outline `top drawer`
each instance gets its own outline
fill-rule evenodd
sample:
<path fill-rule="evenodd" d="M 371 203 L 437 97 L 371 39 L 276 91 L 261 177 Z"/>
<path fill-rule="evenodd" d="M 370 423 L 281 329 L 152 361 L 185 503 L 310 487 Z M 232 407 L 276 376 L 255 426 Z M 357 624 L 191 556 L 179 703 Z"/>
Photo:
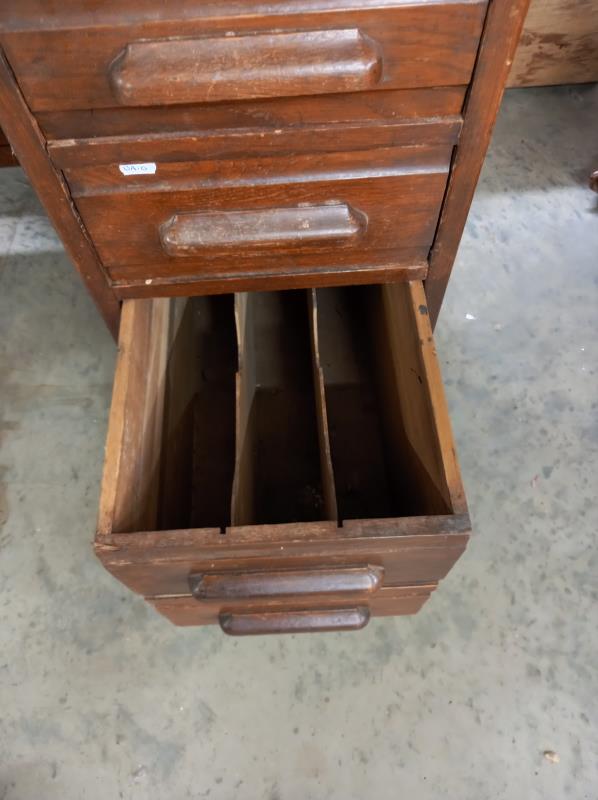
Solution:
<path fill-rule="evenodd" d="M 466 85 L 470 80 L 487 3 L 479 0 L 407 3 L 399 0 L 364 9 L 352 0 L 334 3 L 329 0 L 291 0 L 267 4 L 252 0 L 240 7 L 238 3 L 184 3 L 173 12 L 168 5 L 153 0 L 138 5 L 139 11 L 116 12 L 111 1 L 99 12 L 81 10 L 81 3 L 69 3 L 57 18 L 40 15 L 36 24 L 15 16 L 1 40 L 29 105 L 36 112 L 97 108 L 140 107 L 328 94 L 374 90 Z"/>

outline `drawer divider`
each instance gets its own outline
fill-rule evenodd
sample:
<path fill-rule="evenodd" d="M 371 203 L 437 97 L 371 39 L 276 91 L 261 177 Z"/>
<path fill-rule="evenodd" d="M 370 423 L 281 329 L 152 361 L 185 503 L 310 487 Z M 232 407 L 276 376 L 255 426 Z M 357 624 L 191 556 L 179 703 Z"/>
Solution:
<path fill-rule="evenodd" d="M 250 422 L 250 414 L 256 387 L 254 328 L 252 319 L 248 320 L 248 313 L 251 318 L 254 312 L 254 305 L 247 293 L 235 293 L 234 298 L 234 308 L 238 353 L 238 370 L 236 374 L 235 401 L 235 461 L 231 503 L 231 524 L 235 526 L 249 523 L 254 518 L 252 455 L 255 449 L 254 434 L 254 427 Z"/>
<path fill-rule="evenodd" d="M 334 521 L 338 521 L 338 514 L 335 483 L 330 443 L 330 439 L 323 373 L 321 363 L 319 343 L 317 294 L 315 289 L 309 289 L 307 293 L 313 373 L 314 377 L 314 389 L 318 430 L 320 461 L 323 489 L 325 519 Z"/>
<path fill-rule="evenodd" d="M 231 522 L 232 526 L 335 520 L 337 516 L 325 418 L 325 410 L 317 364 L 314 360 L 314 345 L 305 291 L 235 294 L 235 307 L 239 366 L 236 378 L 236 425 L 235 464 L 231 505 Z"/>

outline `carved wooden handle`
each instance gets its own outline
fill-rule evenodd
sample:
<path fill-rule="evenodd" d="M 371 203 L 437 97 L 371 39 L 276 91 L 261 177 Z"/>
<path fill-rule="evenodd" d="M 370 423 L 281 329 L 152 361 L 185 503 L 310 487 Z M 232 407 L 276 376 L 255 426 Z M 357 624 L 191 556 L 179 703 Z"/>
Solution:
<path fill-rule="evenodd" d="M 373 88 L 381 79 L 382 65 L 377 45 L 357 29 L 338 29 L 324 31 L 276 32 L 247 35 L 189 39 L 171 39 L 135 42 L 127 45 L 110 66 L 109 77 L 115 97 L 120 104 L 138 106 L 190 103 L 359 91 Z"/>
<path fill-rule="evenodd" d="M 238 573 L 192 574 L 189 578 L 190 589 L 194 597 L 199 600 L 226 600 L 281 597 L 291 595 L 329 594 L 348 593 L 372 594 L 381 586 L 383 575 L 383 567 L 368 565 L 361 567 L 269 571 Z"/>
<path fill-rule="evenodd" d="M 355 630 L 363 628 L 369 622 L 370 612 L 366 606 L 346 609 L 333 609 L 317 611 L 299 611 L 252 613 L 245 614 L 227 613 L 221 614 L 219 619 L 222 630 L 229 635 L 251 635 L 285 633 L 318 632 L 341 630 Z"/>
<path fill-rule="evenodd" d="M 260 248 L 294 246 L 304 246 L 321 242 L 344 244 L 350 243 L 363 233 L 367 227 L 367 217 L 361 212 L 341 202 L 314 206 L 301 206 L 284 208 L 177 214 L 160 227 L 160 236 L 163 249 L 170 256 L 187 256 L 225 248 Z"/>

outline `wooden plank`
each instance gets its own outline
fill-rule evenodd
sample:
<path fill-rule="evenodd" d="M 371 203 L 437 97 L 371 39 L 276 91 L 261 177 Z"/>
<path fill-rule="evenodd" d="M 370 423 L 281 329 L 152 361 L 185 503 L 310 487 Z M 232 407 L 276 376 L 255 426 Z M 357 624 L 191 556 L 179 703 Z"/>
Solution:
<path fill-rule="evenodd" d="M 128 109 L 125 115 L 120 108 L 38 112 L 37 119 L 48 140 L 54 140 L 57 148 L 56 158 L 65 159 L 65 166 L 88 163 L 88 151 L 100 162 L 118 161 L 130 156 L 127 140 L 133 138 L 147 158 L 151 146 L 167 135 L 177 141 L 180 148 L 196 139 L 195 147 L 204 150 L 206 157 L 226 157 L 229 151 L 237 158 L 248 150 L 242 142 L 250 138 L 252 151 L 261 149 L 260 136 L 266 138 L 267 144 L 263 149 L 263 155 L 282 149 L 288 141 L 293 148 L 300 142 L 304 148 L 320 149 L 317 136 L 324 135 L 325 147 L 329 147 L 331 135 L 325 132 L 331 127 L 334 134 L 341 127 L 353 145 L 369 136 L 369 147 L 391 136 L 405 138 L 395 144 L 416 143 L 407 141 L 426 125 L 426 141 L 432 141 L 434 135 L 446 135 L 446 122 L 458 120 L 463 108 L 466 86 L 456 86 L 408 90 L 390 90 L 327 96 L 326 102 L 315 102 L 309 97 L 280 98 L 231 103 L 181 105 L 171 107 L 166 115 L 163 108 L 146 108 Z"/>
<path fill-rule="evenodd" d="M 145 40 L 129 42 L 109 67 L 109 80 L 118 106 L 150 106 L 200 102 L 239 101 L 264 97 L 317 95 L 370 90 L 376 87 L 382 76 L 381 56 L 376 43 L 356 27 L 342 27 L 323 30 L 284 30 L 253 32 L 232 37 L 226 33 L 197 35 L 178 39 L 163 38 L 152 41 Z"/>
<path fill-rule="evenodd" d="M 179 427 L 181 440 L 189 442 L 189 429 L 193 430 L 191 517 L 181 527 L 188 525 L 201 528 L 219 525 L 222 529 L 230 524 L 231 502 L 235 453 L 235 378 L 238 368 L 238 355 L 235 333 L 233 296 L 228 295 L 188 299 L 193 320 L 193 345 L 194 359 L 185 361 L 181 356 L 181 369 L 195 373 L 196 385 L 191 426 L 182 421 Z M 176 396 L 180 390 L 173 381 L 172 394 Z M 186 464 L 178 466 L 184 481 Z M 172 527 L 172 523 L 166 523 L 163 527 Z"/>
<path fill-rule="evenodd" d="M 454 445 L 421 282 L 364 288 L 317 289 L 323 376 L 331 435 L 332 461 L 340 519 L 347 520 L 357 516 L 380 518 L 399 515 L 465 513 L 466 505 L 454 453 Z"/>
<path fill-rule="evenodd" d="M 152 161 L 156 162 L 156 173 L 124 175 L 118 162 L 104 162 L 67 169 L 65 173 L 73 196 L 78 199 L 99 197 L 108 195 L 118 203 L 117 195 L 130 195 L 132 199 L 154 194 L 198 191 L 207 188 L 211 192 L 242 187 L 247 189 L 285 186 L 285 195 L 295 185 L 322 182 L 425 176 L 430 182 L 436 174 L 446 175 L 449 169 L 452 147 L 452 135 L 445 144 L 433 145 L 420 141 L 416 145 L 353 151 L 349 148 L 337 146 L 334 152 L 324 154 L 296 153 L 290 158 L 274 154 L 256 157 L 246 152 L 242 163 L 227 158 L 221 161 L 196 158 L 194 152 L 187 161 L 184 152 L 176 152 L 176 142 L 162 140 L 154 150 Z M 129 144 L 129 157 L 125 161 L 134 160 L 135 148 Z"/>
<path fill-rule="evenodd" d="M 423 511 L 407 507 L 413 493 L 405 491 L 404 470 L 394 470 L 391 465 L 397 442 L 391 441 L 386 423 L 387 416 L 400 423 L 400 407 L 397 392 L 387 402 L 381 402 L 376 377 L 381 361 L 378 344 L 371 335 L 372 318 L 378 319 L 383 312 L 380 307 L 370 308 L 371 295 L 380 296 L 379 286 L 317 289 L 319 335 L 324 384 L 330 431 L 332 461 L 340 520 L 368 517 L 394 517 Z"/>
<path fill-rule="evenodd" d="M 384 587 L 368 600 L 367 606 L 372 616 L 404 615 L 417 613 L 422 607 L 436 587 L 435 583 L 421 586 L 391 587 Z M 213 602 L 200 602 L 189 596 L 173 597 L 149 598 L 148 602 L 161 614 L 177 625 L 195 625 L 218 624 L 222 608 L 221 604 Z M 322 610 L 348 607 L 346 596 L 333 596 L 331 597 L 315 597 L 306 602 L 295 600 L 291 606 L 295 611 L 311 612 L 315 609 Z M 244 604 L 243 613 L 280 613 L 289 608 L 289 603 L 283 604 L 279 602 L 267 604 Z M 231 612 L 226 606 L 225 614 Z"/>
<path fill-rule="evenodd" d="M 310 352 L 307 311 L 304 293 L 282 292 L 278 293 L 251 293 L 239 299 L 237 317 L 240 321 L 236 477 L 233 494 L 238 502 L 234 506 L 233 523 L 240 524 L 320 520 L 323 513 L 323 498 L 318 449 L 318 437 Z M 251 489 L 243 488 L 247 482 Z"/>
<path fill-rule="evenodd" d="M 113 335 L 117 335 L 120 316 L 120 305 L 108 282 L 96 252 L 80 220 L 62 175 L 54 168 L 47 154 L 45 141 L 20 92 L 4 54 L 0 50 L 0 124 L 9 138 L 16 155 L 26 172 L 84 283 Z"/>
<path fill-rule="evenodd" d="M 255 335 L 253 299 L 246 294 L 235 294 L 235 314 L 239 367 L 236 376 L 235 433 L 235 465 L 231 504 L 231 522 L 233 526 L 248 524 L 255 518 L 255 475 L 254 454 L 256 445 L 255 440 L 255 420 L 251 417 L 251 413 L 256 391 Z"/>
<path fill-rule="evenodd" d="M 410 147 L 419 146 L 424 142 L 429 146 L 456 145 L 462 124 L 460 115 L 441 119 L 406 122 L 402 120 L 312 125 L 305 124 L 301 127 L 271 130 L 253 126 L 249 129 L 220 129 L 183 135 L 179 133 L 135 135 L 133 139 L 117 136 L 101 138 L 60 140 L 49 145 L 49 152 L 57 167 L 73 172 L 72 182 L 75 192 L 85 176 L 79 169 L 101 166 L 101 170 L 96 170 L 95 177 L 103 179 L 112 174 L 122 184 L 122 175 L 117 170 L 119 164 L 146 162 L 159 162 L 163 164 L 176 160 L 219 159 L 234 160 L 279 155 L 296 158 L 298 153 L 338 153 L 340 140 L 344 150 L 353 152 L 378 148 Z"/>
<path fill-rule="evenodd" d="M 598 4 L 593 0 L 532 0 L 507 83 L 510 87 L 536 86 L 591 82 L 598 81 Z"/>
<path fill-rule="evenodd" d="M 177 165 L 180 180 L 172 176 L 139 183 L 136 178 L 115 192 L 100 189 L 97 194 L 78 196 L 77 206 L 113 281 L 152 280 L 175 280 L 197 274 L 204 278 L 240 276 L 245 272 L 298 270 L 308 267 L 315 272 L 331 267 L 366 264 L 377 257 L 400 264 L 424 260 L 432 241 L 447 180 L 450 151 L 445 149 L 442 154 L 422 148 L 416 163 L 400 163 L 400 152 L 391 151 L 378 154 L 377 163 L 357 161 L 359 154 L 335 154 L 319 164 L 306 163 L 300 173 L 293 167 L 248 162 L 228 178 L 227 161 L 199 166 Z M 362 233 L 339 242 L 331 238 L 311 239 L 297 235 L 281 238 L 273 227 L 259 242 L 248 243 L 233 261 L 230 257 L 233 245 L 224 229 L 220 240 L 175 257 L 165 251 L 160 234 L 173 216 L 233 213 L 262 212 L 275 222 L 278 210 L 302 207 L 320 207 L 332 203 L 347 205 L 357 219 L 364 220 Z M 214 169 L 213 177 L 194 175 L 203 170 Z M 253 172 L 263 169 L 268 171 L 266 179 Z"/>
<path fill-rule="evenodd" d="M 483 162 L 495 123 L 496 116 L 528 6 L 529 0 L 493 0 L 489 5 L 476 64 L 464 113 L 464 124 L 454 158 L 434 243 L 430 252 L 429 271 L 425 284 L 430 319 L 433 328 L 436 323 Z"/>
<path fill-rule="evenodd" d="M 464 514 L 467 508 L 441 375 L 432 334 L 425 294 L 421 282 L 411 282 L 406 284 L 390 284 L 382 288 L 386 323 L 384 337 L 388 341 L 389 357 L 400 405 L 405 435 L 418 459 L 453 513 Z M 430 506 L 429 512 L 442 510 Z"/>
<path fill-rule="evenodd" d="M 162 443 L 161 492 L 159 515 L 159 527 L 182 527 L 188 524 L 193 480 L 193 453 L 195 449 L 193 438 L 194 399 L 199 388 L 199 377 L 197 343 L 194 327 L 194 305 L 186 298 L 177 298 L 169 301 L 168 358 L 165 379 L 164 418 Z M 128 301 L 124 307 L 132 305 Z"/>
<path fill-rule="evenodd" d="M 189 593 L 188 578 L 190 574 L 204 571 L 249 569 L 264 570 L 294 567 L 342 566 L 377 563 L 384 568 L 385 581 L 395 585 L 434 582 L 444 577 L 465 549 L 469 536 L 470 524 L 468 515 L 354 521 L 346 522 L 341 529 L 334 522 L 251 526 L 244 528 L 230 528 L 223 537 L 218 530 L 189 530 L 123 534 L 96 537 L 96 553 L 108 571 L 134 591 L 147 596 Z"/>
<path fill-rule="evenodd" d="M 367 263 L 349 265 L 339 268 L 333 261 L 326 267 L 318 267 L 317 272 L 310 266 L 299 269 L 289 263 L 281 269 L 280 259 L 261 259 L 262 269 L 248 274 L 241 274 L 225 277 L 207 277 L 199 273 L 176 280 L 154 278 L 117 281 L 113 283 L 114 292 L 120 299 L 162 296 L 187 296 L 259 290 L 266 291 L 281 289 L 303 289 L 322 286 L 353 285 L 424 279 L 428 272 L 427 262 L 419 260 L 415 252 L 406 250 L 403 254 L 406 263 L 398 263 L 386 254 L 378 259 L 368 259 Z"/>
<path fill-rule="evenodd" d="M 167 298 L 126 303 L 124 307 L 107 438 L 98 523 L 98 532 L 102 534 L 114 531 L 131 531 L 156 528 L 158 523 L 158 494 L 168 342 L 168 333 L 170 302 Z"/>
<path fill-rule="evenodd" d="M 35 112 L 87 108 L 116 107 L 121 99 L 123 107 L 175 101 L 203 100 L 211 95 L 196 88 L 198 69 L 182 68 L 176 57 L 161 57 L 158 72 L 149 72 L 154 95 L 122 93 L 112 73 L 113 65 L 141 41 L 152 42 L 152 53 L 172 38 L 219 37 L 233 30 L 237 39 L 287 32 L 306 31 L 326 36 L 332 31 L 333 44 L 349 30 L 359 31 L 366 42 L 371 42 L 381 61 L 380 70 L 374 74 L 376 90 L 461 85 L 469 83 L 486 6 L 485 0 L 451 0 L 441 3 L 393 3 L 375 8 L 351 7 L 351 3 L 339 4 L 335 11 L 317 2 L 288 3 L 277 14 L 270 5 L 266 11 L 255 3 L 228 3 L 195 8 L 196 17 L 187 19 L 179 7 L 162 7 L 153 16 L 144 11 L 137 14 L 122 13 L 116 22 L 110 23 L 110 12 L 103 8 L 79 27 L 69 25 L 67 12 L 63 9 L 53 25 L 46 14 L 36 20 L 24 13 L 6 19 L 1 39 L 30 106 Z M 280 86 L 280 96 L 310 94 L 319 89 L 306 85 L 301 73 L 291 86 Z M 258 97 L 267 91 L 262 78 L 245 93 L 247 97 Z M 188 75 L 189 79 L 182 92 L 178 80 L 171 80 L 173 73 Z M 156 93 L 158 87 L 180 87 L 175 96 Z M 336 73 L 335 64 L 327 64 L 327 72 Z M 18 33 L 19 21 L 30 29 Z M 42 30 L 56 26 L 64 25 L 64 30 Z M 338 87 L 327 84 L 328 91 L 337 91 Z M 309 75 L 316 68 L 313 63 L 306 71 Z"/>
<path fill-rule="evenodd" d="M 338 520 L 338 514 L 334 474 L 332 462 L 327 408 L 323 373 L 321 364 L 319 340 L 317 294 L 313 288 L 306 292 L 309 319 L 316 412 L 318 427 L 320 466 L 323 490 L 325 519 L 334 521 Z"/>

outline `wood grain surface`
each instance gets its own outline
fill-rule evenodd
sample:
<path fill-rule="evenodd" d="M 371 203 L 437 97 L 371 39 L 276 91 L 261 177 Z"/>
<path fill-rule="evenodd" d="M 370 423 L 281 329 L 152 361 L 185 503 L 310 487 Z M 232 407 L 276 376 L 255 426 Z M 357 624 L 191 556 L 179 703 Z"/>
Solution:
<path fill-rule="evenodd" d="M 10 66 L 0 49 L 0 124 L 10 139 L 12 147 L 77 269 L 86 287 L 96 304 L 112 334 L 116 337 L 120 318 L 120 303 L 111 289 L 96 251 L 78 216 L 62 174 L 55 169 L 46 151 L 46 143 L 16 83 Z"/>
<path fill-rule="evenodd" d="M 593 0 L 532 0 L 526 19 L 507 84 L 514 87 L 591 82 L 598 81 L 598 4 Z"/>
<path fill-rule="evenodd" d="M 246 3 L 242 15 L 234 3 L 197 9 L 196 18 L 183 14 L 178 3 L 168 15 L 167 6 L 157 18 L 139 13 L 124 11 L 113 24 L 106 24 L 110 14 L 104 10 L 96 18 L 105 23 L 73 28 L 68 25 L 68 12 L 61 11 L 64 30 L 44 29 L 44 18 L 34 31 L 16 32 L 18 20 L 8 20 L 0 37 L 28 102 L 34 112 L 76 109 L 122 107 L 180 102 L 215 100 L 245 97 L 281 96 L 344 91 L 466 85 L 470 79 L 486 7 L 484 0 L 450 0 L 444 3 L 384 4 L 377 8 L 356 10 L 351 3 L 332 11 L 313 1 L 288 3 L 285 15 L 255 13 L 256 3 Z M 266 38 L 285 33 L 333 38 L 325 48 L 318 47 L 317 68 L 276 71 L 271 61 L 282 45 Z M 182 43 L 180 50 L 168 40 L 179 39 L 193 41 L 211 37 L 216 44 L 210 47 L 210 58 L 217 58 L 222 79 L 198 78 L 202 71 L 178 63 L 185 51 L 202 45 Z M 242 76 L 223 39 L 233 31 L 235 37 L 256 36 L 255 48 L 246 40 L 251 53 L 246 80 Z M 365 64 L 363 78 L 347 73 L 346 50 L 358 36 L 359 50 L 349 60 L 350 70 Z M 294 39 L 287 57 L 296 62 L 305 43 Z M 143 89 L 127 85 L 127 80 L 139 81 L 143 77 Z M 143 69 L 143 58 L 151 58 L 151 69 Z M 185 63 L 193 65 L 193 53 L 187 53 Z M 316 84 L 305 72 L 321 76 Z M 320 74 L 326 63 L 326 77 Z"/>

